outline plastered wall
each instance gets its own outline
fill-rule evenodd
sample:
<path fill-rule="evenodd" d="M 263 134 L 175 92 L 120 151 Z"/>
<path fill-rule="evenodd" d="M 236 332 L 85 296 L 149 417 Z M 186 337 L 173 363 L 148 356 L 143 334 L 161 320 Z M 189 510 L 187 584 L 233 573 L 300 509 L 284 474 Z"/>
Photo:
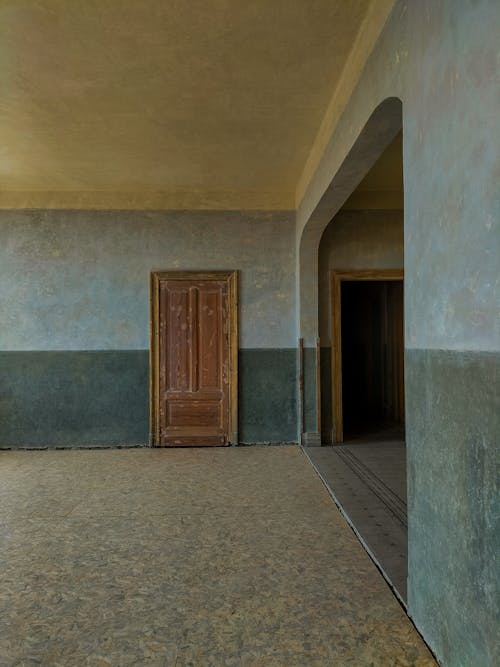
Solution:
<path fill-rule="evenodd" d="M 443 665 L 451 667 L 490 667 L 499 661 L 497 634 L 500 623 L 500 595 L 497 558 L 500 548 L 497 502 L 500 488 L 498 473 L 498 435 L 500 431 L 500 217 L 498 145 L 500 96 L 498 48 L 499 3 L 495 0 L 410 0 L 397 3 L 334 132 L 298 209 L 297 242 L 300 301 L 298 309 L 301 335 L 311 342 L 318 333 L 318 246 L 323 230 L 398 131 L 403 126 L 404 203 L 406 428 L 407 436 L 409 554 L 408 611 Z"/>
<path fill-rule="evenodd" d="M 294 218 L 291 212 L 180 212 L 25 210 L 0 211 L 0 273 L 1 277 L 0 328 L 0 446 L 75 446 L 117 444 L 148 444 L 149 432 L 149 271 L 153 269 L 235 269 L 239 270 L 240 388 L 240 437 L 243 442 L 296 441 L 296 360 L 294 246 Z"/>
<path fill-rule="evenodd" d="M 149 270 L 156 269 L 236 269 L 240 270 L 240 346 L 244 348 L 293 347 L 296 343 L 294 324 L 294 222 L 292 213 L 183 212 L 99 211 L 0 211 L 0 265 L 2 274 L 0 350 L 74 350 L 145 349 L 149 347 Z"/>

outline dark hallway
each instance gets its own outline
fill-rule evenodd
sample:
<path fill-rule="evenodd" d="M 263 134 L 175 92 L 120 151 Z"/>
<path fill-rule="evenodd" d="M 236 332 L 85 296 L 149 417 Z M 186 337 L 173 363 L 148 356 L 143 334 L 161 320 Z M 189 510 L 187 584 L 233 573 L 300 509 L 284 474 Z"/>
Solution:
<path fill-rule="evenodd" d="M 403 327 L 403 281 L 359 281 L 342 281 L 341 288 L 342 384 L 344 442 L 391 428 L 399 428 L 401 439 L 404 439 L 404 350 Z"/>

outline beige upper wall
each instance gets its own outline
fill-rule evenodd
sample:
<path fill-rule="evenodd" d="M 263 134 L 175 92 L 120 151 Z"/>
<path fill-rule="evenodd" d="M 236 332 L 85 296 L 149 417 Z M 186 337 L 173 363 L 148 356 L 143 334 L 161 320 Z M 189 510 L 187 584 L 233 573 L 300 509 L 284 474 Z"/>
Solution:
<path fill-rule="evenodd" d="M 327 135 L 346 103 L 394 0 L 321 0 L 302 2 L 256 0 L 250 3 L 228 0 L 179 2 L 175 0 L 79 0 L 4 0 L 0 6 L 0 84 L 3 92 L 0 107 L 0 205 L 17 207 L 136 208 L 294 208 L 299 184 L 321 150 L 323 134 Z"/>

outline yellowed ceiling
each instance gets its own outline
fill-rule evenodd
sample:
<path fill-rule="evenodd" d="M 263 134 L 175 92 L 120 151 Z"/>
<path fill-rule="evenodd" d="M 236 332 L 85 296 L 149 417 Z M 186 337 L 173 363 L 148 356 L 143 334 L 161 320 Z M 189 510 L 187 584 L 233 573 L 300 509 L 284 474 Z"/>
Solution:
<path fill-rule="evenodd" d="M 4 201 L 42 201 L 49 205 L 121 205 L 182 208 L 254 207 L 293 208 L 296 187 L 318 131 L 370 5 L 370 0 L 59 0 L 1 0 L 0 5 L 0 193 Z"/>

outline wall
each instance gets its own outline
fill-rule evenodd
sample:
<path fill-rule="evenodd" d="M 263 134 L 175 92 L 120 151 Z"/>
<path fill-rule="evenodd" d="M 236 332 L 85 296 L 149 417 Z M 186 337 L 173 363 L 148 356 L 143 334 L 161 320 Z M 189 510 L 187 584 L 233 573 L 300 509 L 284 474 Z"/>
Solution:
<path fill-rule="evenodd" d="M 294 216 L 286 212 L 229 212 L 25 211 L 0 211 L 0 259 L 1 283 L 0 322 L 0 402 L 1 446 L 146 444 L 149 437 L 149 291 L 150 269 L 238 269 L 240 273 L 240 438 L 243 442 L 296 441 L 296 341 L 294 311 Z"/>
<path fill-rule="evenodd" d="M 499 587 L 497 556 L 500 551 L 498 452 L 500 422 L 500 214 L 498 145 L 500 100 L 498 42 L 500 4 L 497 0 L 425 0 L 397 3 L 334 132 L 299 208 L 297 232 L 301 336 L 312 338 L 318 331 L 317 268 L 315 261 L 321 233 L 399 129 L 394 98 L 402 100 L 405 224 L 406 415 L 408 470 L 409 573 L 408 592 L 409 613 L 444 666 L 454 667 L 489 667 L 498 663 Z"/>
<path fill-rule="evenodd" d="M 328 225 L 322 236 L 319 249 L 319 333 L 321 344 L 321 410 L 322 442 L 331 442 L 333 425 L 332 410 L 331 358 L 331 318 L 330 275 L 333 269 L 402 269 L 404 265 L 403 222 L 403 210 L 341 210 Z"/>

